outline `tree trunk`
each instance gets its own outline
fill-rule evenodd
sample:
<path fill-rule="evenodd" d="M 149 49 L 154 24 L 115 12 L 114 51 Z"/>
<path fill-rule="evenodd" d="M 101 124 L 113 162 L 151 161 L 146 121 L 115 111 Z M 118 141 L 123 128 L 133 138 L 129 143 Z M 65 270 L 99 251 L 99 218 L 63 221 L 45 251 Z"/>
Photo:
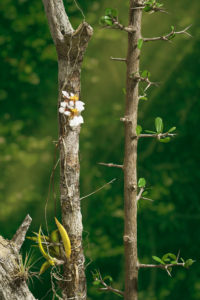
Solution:
<path fill-rule="evenodd" d="M 82 245 L 82 218 L 80 206 L 79 179 L 79 142 L 80 126 L 74 127 L 70 127 L 64 114 L 59 114 L 59 134 L 60 156 L 60 189 L 62 218 L 62 222 L 68 233 L 70 238 L 72 249 L 71 259 L 65 262 L 64 267 L 64 279 L 61 286 L 62 290 L 63 299 L 87 299 L 86 283 L 84 262 L 85 262 Z M 58 66 L 59 72 L 58 76 L 59 86 L 59 92 L 58 105 L 62 100 L 62 91 L 77 94 L 80 98 L 80 82 L 81 66 L 86 48 L 93 33 L 92 29 L 85 21 L 74 31 L 65 12 L 62 0 L 43 0 L 44 5 L 50 28 L 52 37 L 56 47 L 58 58 Z"/>
<path fill-rule="evenodd" d="M 22 260 L 20 258 L 19 251 L 24 241 L 26 233 L 29 227 L 31 222 L 31 217 L 27 216 L 22 224 L 11 241 L 6 240 L 0 235 L 0 300 L 36 300 L 29 290 L 25 280 L 28 280 L 28 273 L 23 272 L 22 268 L 20 268 Z M 29 273 L 30 277 L 32 275 Z"/>
<path fill-rule="evenodd" d="M 127 70 L 126 85 L 126 99 L 125 122 L 125 146 L 124 169 L 124 198 L 125 220 L 124 236 L 125 256 L 125 300 L 138 300 L 138 292 L 137 288 L 138 282 L 138 273 L 137 242 L 137 144 L 138 142 L 136 132 L 138 104 L 138 81 L 134 79 L 134 75 L 139 72 L 139 59 L 140 51 L 137 46 L 138 40 L 141 34 L 141 23 L 142 9 L 133 9 L 133 7 L 142 6 L 136 1 L 130 0 L 129 22 L 129 26 L 134 28 L 134 32 L 128 34 Z"/>

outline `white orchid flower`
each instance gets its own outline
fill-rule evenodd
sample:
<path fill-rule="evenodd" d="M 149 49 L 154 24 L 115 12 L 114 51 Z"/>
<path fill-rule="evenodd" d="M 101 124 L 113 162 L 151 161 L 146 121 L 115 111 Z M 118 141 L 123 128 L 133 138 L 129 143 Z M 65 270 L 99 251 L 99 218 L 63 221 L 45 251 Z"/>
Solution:
<path fill-rule="evenodd" d="M 75 127 L 83 123 L 84 123 L 83 118 L 82 116 L 74 116 L 74 118 L 69 121 L 69 125 L 72 127 Z"/>
<path fill-rule="evenodd" d="M 84 104 L 85 106 L 85 103 L 81 101 L 76 101 L 75 104 L 75 108 L 80 112 L 84 110 L 85 109 Z"/>

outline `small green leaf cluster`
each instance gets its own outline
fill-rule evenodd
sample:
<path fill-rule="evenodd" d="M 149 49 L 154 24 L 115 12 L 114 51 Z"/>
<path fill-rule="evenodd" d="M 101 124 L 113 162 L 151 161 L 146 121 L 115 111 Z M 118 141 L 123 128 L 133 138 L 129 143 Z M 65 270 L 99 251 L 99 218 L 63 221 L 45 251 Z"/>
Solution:
<path fill-rule="evenodd" d="M 147 133 L 154 134 L 158 134 L 158 135 L 163 133 L 164 126 L 162 118 L 158 117 L 156 118 L 155 119 L 155 127 L 156 131 L 146 130 L 144 131 Z M 169 137 L 163 137 L 165 138 L 161 138 L 160 137 L 159 142 L 167 143 L 172 139 Z M 167 133 L 171 133 L 175 131 L 176 129 L 176 127 L 171 127 L 167 132 Z"/>
<path fill-rule="evenodd" d="M 112 26 L 114 25 L 114 21 L 116 21 L 118 16 L 118 11 L 116 9 L 110 8 L 106 8 L 105 11 L 105 15 L 100 18 L 100 22 L 99 20 L 100 25 L 105 26 Z"/>
<path fill-rule="evenodd" d="M 147 12 L 151 12 L 158 11 L 163 5 L 163 4 L 158 2 L 155 0 L 151 0 L 149 1 L 145 1 L 144 6 L 145 4 L 144 11 Z"/>
<path fill-rule="evenodd" d="M 141 197 L 143 197 L 147 195 L 148 195 L 148 191 L 146 189 L 145 191 L 146 183 L 146 179 L 144 178 L 139 178 L 138 183 L 138 188 L 143 189 L 143 191 Z"/>
<path fill-rule="evenodd" d="M 178 264 L 182 263 L 182 266 L 185 268 L 189 268 L 195 261 L 192 259 L 187 259 L 186 261 L 182 258 L 180 258 L 180 263 L 179 260 L 179 253 L 176 257 L 176 255 L 172 253 L 167 253 L 163 255 L 162 258 L 161 258 L 157 256 L 152 256 L 153 260 L 154 260 L 160 264 L 166 267 L 166 269 L 169 275 L 171 275 L 172 267 Z"/>

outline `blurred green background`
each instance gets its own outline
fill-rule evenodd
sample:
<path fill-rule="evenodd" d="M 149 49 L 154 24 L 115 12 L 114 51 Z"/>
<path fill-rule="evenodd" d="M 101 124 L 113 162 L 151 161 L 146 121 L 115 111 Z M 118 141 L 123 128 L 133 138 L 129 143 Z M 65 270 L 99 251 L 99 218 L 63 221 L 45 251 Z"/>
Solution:
<path fill-rule="evenodd" d="M 138 225 L 138 249 L 140 261 L 146 263 L 152 263 L 152 255 L 161 256 L 167 252 L 177 253 L 179 249 L 183 258 L 192 258 L 197 261 L 189 270 L 181 269 L 174 270 L 171 278 L 161 270 L 141 270 L 139 277 L 139 299 L 156 300 L 193 300 L 200 299 L 200 273 L 199 258 L 200 236 L 198 231 L 200 224 L 199 183 L 200 179 L 199 158 L 199 124 L 200 52 L 199 0 L 167 0 L 163 1 L 170 14 L 144 14 L 142 31 L 145 38 L 169 32 L 172 24 L 178 30 L 192 24 L 190 31 L 193 37 L 179 36 L 170 43 L 165 42 L 147 43 L 142 47 L 141 68 L 151 71 L 153 81 L 162 82 L 158 88 L 152 87 L 149 91 L 149 101 L 141 101 L 139 108 L 139 123 L 145 129 L 153 130 L 155 117 L 163 117 L 165 129 L 176 126 L 178 135 L 172 142 L 165 145 L 149 139 L 140 141 L 138 152 L 138 176 L 146 178 L 149 190 L 149 195 L 155 202 L 141 201 L 139 206 Z M 0 66 L 1 70 L 0 91 L 1 118 L 0 133 L 0 147 L 1 151 L 0 164 L 1 179 L 0 184 L 0 198 L 1 202 L 0 219 L 1 235 L 10 239 L 28 212 L 33 219 L 29 233 L 37 231 L 40 224 L 44 225 L 44 209 L 54 157 L 54 145 L 53 141 L 57 140 L 57 62 L 55 49 L 49 31 L 41 0 L 32 1 L 24 0 L 2 0 L 0 6 L 1 23 L 0 28 Z M 87 257 L 88 299 L 118 299 L 116 295 L 99 293 L 92 285 L 92 272 L 99 269 L 102 275 L 112 275 L 115 288 L 123 289 L 124 284 L 123 255 L 123 175 L 121 170 L 100 166 L 97 162 L 110 162 L 122 164 L 123 160 L 123 125 L 119 120 L 123 115 L 124 107 L 125 67 L 123 63 L 110 61 L 110 56 L 121 57 L 126 56 L 127 40 L 126 33 L 101 29 L 98 22 L 107 7 L 118 8 L 121 23 L 127 24 L 128 1 L 112 0 L 78 0 L 88 21 L 94 28 L 94 34 L 87 50 L 82 69 L 82 100 L 86 102 L 85 122 L 82 127 L 80 141 L 81 183 L 81 196 L 86 195 L 116 177 L 115 182 L 82 201 L 85 252 Z M 41 281 L 36 280 L 29 286 L 37 299 L 51 299 L 51 294 L 46 294 L 50 288 L 48 271 Z M 73 0 L 66 0 L 65 4 L 72 23 L 76 27 L 80 22 L 82 17 Z M 52 193 L 48 207 L 48 219 L 50 229 L 55 229 Z M 59 204 L 59 169 L 55 177 L 55 188 Z M 31 244 L 27 240 L 22 253 L 29 251 Z"/>

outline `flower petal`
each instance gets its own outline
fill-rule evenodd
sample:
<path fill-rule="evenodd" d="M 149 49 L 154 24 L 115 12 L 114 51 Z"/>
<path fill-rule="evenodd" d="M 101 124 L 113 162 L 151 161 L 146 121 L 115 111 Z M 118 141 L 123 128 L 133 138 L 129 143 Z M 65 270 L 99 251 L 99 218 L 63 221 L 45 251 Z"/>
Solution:
<path fill-rule="evenodd" d="M 81 101 L 76 101 L 75 104 L 76 109 L 80 112 L 84 110 L 85 109 L 84 104 L 85 106 L 85 103 Z"/>
<path fill-rule="evenodd" d="M 71 114 L 71 112 L 70 111 L 66 111 L 63 113 L 67 116 L 70 116 Z"/>
<path fill-rule="evenodd" d="M 60 103 L 60 106 L 64 108 L 67 106 L 67 103 L 64 101 Z"/>
<path fill-rule="evenodd" d="M 59 110 L 60 113 L 64 113 L 65 112 L 65 108 L 64 107 L 60 107 Z"/>
<path fill-rule="evenodd" d="M 70 96 L 68 92 L 64 91 L 62 91 L 62 95 L 67 98 L 70 98 Z"/>

